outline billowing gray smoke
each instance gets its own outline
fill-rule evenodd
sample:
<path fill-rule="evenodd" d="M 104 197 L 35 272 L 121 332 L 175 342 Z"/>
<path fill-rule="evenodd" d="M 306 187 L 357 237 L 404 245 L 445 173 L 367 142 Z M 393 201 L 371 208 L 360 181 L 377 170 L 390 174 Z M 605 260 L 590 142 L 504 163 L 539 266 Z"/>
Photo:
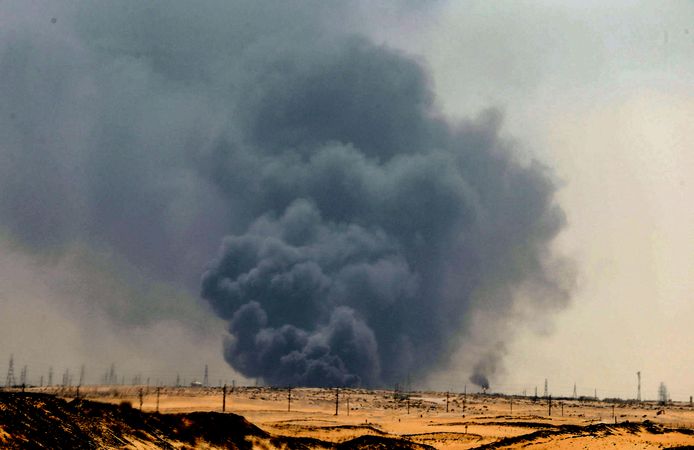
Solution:
<path fill-rule="evenodd" d="M 477 304 L 474 296 L 485 294 L 501 316 L 512 307 L 513 289 L 523 284 L 539 284 L 546 295 L 564 298 L 565 293 L 543 269 L 549 243 L 564 223 L 562 212 L 553 204 L 554 187 L 541 165 L 519 165 L 499 135 L 499 117 L 491 111 L 476 122 L 452 125 L 438 116 L 423 67 L 410 58 L 360 39 L 341 39 L 327 52 L 314 51 L 264 60 L 247 88 L 254 93 L 242 103 L 245 114 L 243 140 L 220 142 L 211 172 L 229 197 L 253 218 L 245 230 L 225 238 L 220 254 L 203 278 L 203 295 L 222 317 L 229 320 L 229 336 L 225 349 L 226 359 L 246 376 L 259 377 L 272 384 L 325 385 L 382 385 L 411 374 L 420 375 L 449 361 L 455 337 L 464 334 Z"/>
<path fill-rule="evenodd" d="M 223 237 L 220 253 L 203 274 L 202 295 L 229 325 L 224 357 L 240 373 L 279 385 L 383 385 L 445 367 L 479 311 L 495 312 L 484 327 L 495 331 L 512 312 L 518 288 L 533 294 L 540 305 L 564 303 L 568 293 L 551 272 L 550 243 L 564 225 L 564 216 L 553 200 L 556 188 L 547 169 L 535 162 L 519 163 L 510 144 L 500 137 L 500 114 L 492 110 L 471 121 L 451 124 L 436 108 L 427 71 L 419 61 L 349 32 L 350 6 L 307 1 L 299 8 L 275 2 L 88 2 L 68 11 L 49 11 L 29 27 L 4 30 L 0 65 L 1 124 L 7 138 L 2 148 L 0 222 L 16 240 L 38 252 L 77 241 L 110 248 L 150 276 L 183 281 L 198 276 Z M 166 314 L 170 307 L 141 307 L 143 311 Z"/>
<path fill-rule="evenodd" d="M 478 357 L 477 361 L 469 378 L 471 382 L 486 391 L 490 388 L 489 376 L 495 374 L 500 361 L 502 348 L 497 348 L 495 349 L 490 349 L 484 354 Z"/>

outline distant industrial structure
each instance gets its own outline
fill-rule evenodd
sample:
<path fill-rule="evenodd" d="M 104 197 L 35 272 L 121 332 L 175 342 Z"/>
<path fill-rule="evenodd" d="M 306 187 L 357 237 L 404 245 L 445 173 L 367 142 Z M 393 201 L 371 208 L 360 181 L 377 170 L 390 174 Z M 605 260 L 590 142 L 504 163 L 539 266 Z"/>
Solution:
<path fill-rule="evenodd" d="M 11 387 L 17 384 L 16 383 L 16 382 L 14 374 L 14 362 L 13 355 L 10 355 L 9 365 L 5 384 L 6 387 Z"/>

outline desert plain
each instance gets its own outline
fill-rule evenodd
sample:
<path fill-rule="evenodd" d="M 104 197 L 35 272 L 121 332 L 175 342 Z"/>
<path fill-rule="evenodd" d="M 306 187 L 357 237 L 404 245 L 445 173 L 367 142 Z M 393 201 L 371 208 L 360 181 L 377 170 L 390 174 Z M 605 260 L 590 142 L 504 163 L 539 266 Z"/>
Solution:
<path fill-rule="evenodd" d="M 548 398 L 453 392 L 412 392 L 408 395 L 391 390 L 293 388 L 290 401 L 288 389 L 261 387 L 227 387 L 223 406 L 223 388 L 122 386 L 84 386 L 79 393 L 81 399 L 141 409 L 143 413 L 178 414 L 201 412 L 237 414 L 273 436 L 316 439 L 337 445 L 363 436 L 373 436 L 398 439 L 391 442 L 410 442 L 414 447 L 403 448 L 470 449 L 482 448 L 583 449 L 632 448 L 637 449 L 694 448 L 694 409 L 689 402 L 672 402 L 664 406 L 652 401 L 641 402 L 579 398 L 552 399 Z M 54 394 L 67 400 L 74 399 L 77 393 L 74 387 L 70 389 L 60 388 L 34 388 L 27 391 Z M 381 443 L 358 448 L 390 448 L 388 444 Z M 252 447 L 271 448 L 268 443 L 255 445 L 251 442 Z M 301 445 L 312 447 L 309 439 Z M 216 448 L 206 444 L 200 448 Z M 145 448 L 138 444 L 129 448 Z"/>

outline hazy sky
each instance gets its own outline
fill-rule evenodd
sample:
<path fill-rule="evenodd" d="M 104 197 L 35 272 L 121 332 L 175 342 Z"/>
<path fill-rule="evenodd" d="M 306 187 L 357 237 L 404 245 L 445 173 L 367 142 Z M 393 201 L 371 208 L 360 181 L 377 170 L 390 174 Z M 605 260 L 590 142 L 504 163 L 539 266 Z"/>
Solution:
<path fill-rule="evenodd" d="M 452 3 L 419 21 L 410 21 L 412 28 L 393 26 L 380 35 L 423 56 L 433 68 L 438 99 L 449 114 L 468 115 L 487 104 L 502 105 L 506 113 L 505 129 L 528 151 L 552 167 L 563 183 L 558 199 L 568 215 L 568 226 L 558 240 L 556 248 L 575 259 L 579 272 L 578 288 L 569 307 L 557 314 L 550 326 L 521 331 L 508 350 L 502 389 L 513 392 L 541 390 L 546 377 L 554 394 L 570 395 L 576 382 L 579 394 L 589 395 L 597 387 L 599 396 L 635 396 L 637 370 L 642 372 L 643 395 L 654 399 L 659 381 L 666 382 L 674 399 L 687 399 L 694 391 L 694 327 L 690 326 L 694 311 L 694 182 L 694 150 L 691 145 L 694 126 L 694 2 L 575 2 L 563 6 L 553 2 L 516 2 L 500 5 L 489 2 Z"/>
<path fill-rule="evenodd" d="M 683 400 L 694 394 L 694 258 L 694 151 L 691 147 L 694 128 L 694 3 L 690 2 L 525 2 L 453 2 L 353 3 L 342 24 L 338 13 L 321 11 L 321 22 L 369 36 L 375 43 L 402 50 L 429 70 L 436 105 L 448 117 L 460 120 L 478 116 L 486 107 L 503 110 L 502 132 L 522 160 L 538 159 L 552 170 L 560 186 L 556 199 L 567 215 L 567 224 L 553 244 L 556 252 L 574 261 L 577 282 L 569 305 L 547 316 L 519 301 L 506 324 L 493 330 L 507 336 L 502 367 L 493 380 L 492 390 L 514 393 L 542 388 L 547 377 L 552 395 L 570 395 L 576 382 L 579 395 L 634 397 L 637 371 L 642 371 L 643 397 L 655 399 L 658 383 L 665 381 L 674 399 Z M 224 362 L 221 347 L 224 325 L 197 296 L 198 269 L 213 258 L 220 238 L 238 225 L 221 211 L 222 200 L 177 161 L 166 161 L 167 174 L 146 183 L 154 198 L 177 198 L 143 232 L 154 249 L 168 249 L 163 256 L 125 238 L 117 227 L 102 232 L 102 220 L 119 221 L 116 214 L 95 220 L 80 211 L 101 211 L 93 203 L 91 179 L 80 185 L 58 182 L 52 186 L 79 219 L 60 222 L 61 238 L 34 241 L 45 230 L 38 228 L 27 242 L 25 222 L 6 219 L 0 234 L 0 375 L 5 373 L 10 352 L 20 367 L 26 363 L 33 379 L 53 365 L 56 382 L 68 366 L 73 373 L 85 362 L 95 379 L 114 361 L 130 377 L 137 373 L 168 380 L 176 370 L 189 379 L 200 375 L 202 364 L 209 363 L 213 380 L 239 378 Z M 131 97 L 152 93 L 151 85 L 159 81 L 127 61 L 96 68 L 90 51 L 77 42 L 71 19 L 78 9 L 52 2 L 14 2 L 0 3 L 0 32 L 12 45 L 0 45 L 0 82 L 3 140 L 8 148 L 25 138 L 43 149 L 45 131 L 29 130 L 29 139 L 7 124 L 26 112 L 51 121 L 68 156 L 56 170 L 68 174 L 94 163 L 82 148 L 106 141 L 91 122 L 106 109 L 89 99 L 122 68 Z M 195 141 L 204 147 L 219 134 L 222 106 L 189 92 L 171 97 L 168 85 L 152 95 L 153 100 L 138 110 L 142 117 L 166 124 L 139 146 L 148 147 L 176 141 L 178 131 L 197 119 Z M 14 109 L 12 102 L 21 102 L 12 67 L 38 57 L 73 81 L 55 88 L 74 99 L 55 99 L 73 120 L 64 122 L 33 104 Z M 471 364 L 462 351 L 450 367 L 419 382 L 420 387 L 463 389 Z M 95 47 L 136 46 L 155 35 L 92 43 Z M 140 180 L 138 172 L 132 179 L 111 181 L 127 201 L 141 201 L 125 187 Z M 206 54 L 216 43 L 192 42 L 190 50 Z M 206 224 L 188 247 L 180 237 Z M 11 177 L 6 172 L 15 160 L 0 160 L 0 176 Z M 104 163 L 106 167 L 127 167 L 127 158 Z M 4 183 L 3 206 L 16 183 Z M 50 178 L 39 163 L 31 176 Z M 87 242 L 72 240 L 72 235 L 89 236 Z M 162 162 L 154 157 L 146 162 L 155 168 Z M 178 264 L 149 264 L 158 258 Z M 37 105 L 50 94 L 36 93 Z M 137 129 L 131 120 L 122 129 Z M 182 113 L 180 104 L 195 105 Z M 305 16 L 287 19 L 303 23 Z M 85 141 L 82 128 L 91 130 Z M 128 23 L 120 16 L 113 23 Z M 158 224 L 168 227 L 160 234 Z"/>

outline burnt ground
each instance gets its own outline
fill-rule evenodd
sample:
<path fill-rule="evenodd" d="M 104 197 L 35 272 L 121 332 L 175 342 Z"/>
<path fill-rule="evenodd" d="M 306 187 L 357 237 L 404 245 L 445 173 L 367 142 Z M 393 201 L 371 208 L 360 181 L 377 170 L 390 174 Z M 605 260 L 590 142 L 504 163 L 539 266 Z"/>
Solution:
<path fill-rule="evenodd" d="M 281 436 L 268 433 L 249 422 L 241 416 L 230 413 L 201 412 L 174 414 L 163 414 L 139 411 L 127 403 L 115 405 L 79 399 L 68 401 L 49 394 L 0 392 L 0 447 L 16 449 L 93 449 L 130 447 L 173 449 L 198 447 L 245 450 L 258 446 L 266 448 L 307 449 L 337 449 L 341 450 L 364 449 L 430 449 L 433 448 L 404 439 L 381 436 L 363 436 L 337 444 L 316 439 Z"/>

